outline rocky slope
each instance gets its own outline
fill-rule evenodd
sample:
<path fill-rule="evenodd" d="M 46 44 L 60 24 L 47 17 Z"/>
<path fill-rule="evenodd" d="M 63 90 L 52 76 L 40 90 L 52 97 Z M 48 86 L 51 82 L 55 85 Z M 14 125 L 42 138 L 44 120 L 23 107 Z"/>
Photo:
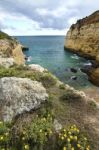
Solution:
<path fill-rule="evenodd" d="M 12 121 L 12 129 L 14 126 L 14 132 L 21 132 L 20 130 L 24 130 L 24 126 L 27 127 L 33 123 L 33 122 L 36 123 L 33 119 L 35 115 L 39 116 L 38 119 L 43 115 L 46 116 L 46 113 L 51 114 L 54 116 L 53 123 L 55 130 L 58 130 L 60 126 L 61 127 L 68 126 L 74 124 L 79 127 L 81 131 L 87 134 L 89 140 L 92 145 L 92 149 L 94 150 L 98 150 L 99 146 L 99 141 L 98 143 L 99 135 L 99 110 L 98 105 L 93 99 L 89 99 L 84 93 L 85 92 L 77 91 L 69 86 L 64 84 L 58 80 L 58 79 L 43 68 L 38 65 L 38 68 L 32 65 L 32 68 L 28 66 L 21 67 L 17 66 L 16 66 L 9 68 L 0 67 L 0 120 L 7 121 Z M 46 147 L 46 149 L 50 148 L 53 150 L 55 150 L 52 145 Z M 41 129 L 45 126 L 46 121 L 42 124 Z M 44 71 L 41 71 L 41 67 L 43 70 Z"/>
<path fill-rule="evenodd" d="M 19 64 L 20 65 L 25 63 L 24 54 L 23 56 L 22 49 L 22 45 L 14 39 L 13 39 L 8 35 L 0 31 L 0 58 L 1 56 L 0 61 L 0 65 L 2 65 L 2 60 L 5 64 L 7 63 L 5 58 L 9 58 L 9 66 L 10 64 L 10 59 L 12 60 L 13 58 L 13 63 Z M 11 60 L 11 64 L 12 66 L 12 62 Z"/>
<path fill-rule="evenodd" d="M 65 41 L 65 46 L 64 44 L 65 49 L 72 51 L 75 53 L 76 53 L 82 56 L 86 57 L 90 59 L 94 59 L 97 65 L 99 66 L 99 11 L 97 11 L 95 12 L 89 16 L 77 21 L 77 23 L 72 25 L 67 33 Z M 97 81 L 95 81 L 98 75 L 98 77 L 99 79 L 99 73 L 98 73 L 95 71 L 97 74 L 97 75 L 95 75 L 93 71 L 93 75 L 90 76 L 90 80 L 94 83 L 96 83 Z M 97 85 L 99 85 L 99 80 L 98 82 Z M 94 79 L 93 77 L 94 76 Z"/>
<path fill-rule="evenodd" d="M 2 60 L 2 66 L 0 66 L 0 148 L 21 150 L 25 149 L 30 150 L 28 149 L 43 150 L 51 150 L 49 149 L 55 150 L 66 149 L 62 146 L 67 146 L 67 149 L 68 150 L 72 149 L 79 150 L 79 147 L 77 147 L 78 141 L 81 149 L 85 149 L 90 150 L 88 145 L 89 143 L 92 150 L 99 150 L 99 106 L 94 100 L 87 97 L 82 91 L 78 91 L 71 87 L 62 83 L 54 76 L 41 66 L 35 64 L 29 65 L 14 65 L 10 66 L 8 61 L 12 61 L 18 60 L 17 55 L 18 49 L 15 43 L 15 47 L 10 45 L 13 39 L 2 39 L 3 41 L 1 52 L 1 56 L 0 60 Z M 62 133 L 65 126 L 67 129 L 69 125 L 73 125 L 69 133 L 65 134 L 59 139 L 59 144 L 57 137 L 60 138 L 59 135 L 60 129 L 63 128 Z M 86 134 L 88 141 L 85 137 L 82 133 Z M 68 144 L 63 145 L 65 141 Z M 79 127 L 80 130 L 77 129 L 76 126 Z"/>

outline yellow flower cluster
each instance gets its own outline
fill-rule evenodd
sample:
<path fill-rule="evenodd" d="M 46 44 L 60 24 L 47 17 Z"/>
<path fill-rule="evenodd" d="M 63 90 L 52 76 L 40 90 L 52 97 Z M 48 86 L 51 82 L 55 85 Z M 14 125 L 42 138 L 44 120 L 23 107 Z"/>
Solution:
<path fill-rule="evenodd" d="M 75 126 L 77 125 L 74 125 L 72 126 L 67 129 L 65 129 L 65 128 L 61 130 L 61 133 L 60 131 L 58 138 L 59 136 L 59 144 L 60 142 L 62 147 L 63 145 L 63 150 L 74 150 L 79 149 L 90 150 L 90 146 L 86 145 L 89 144 L 87 142 L 87 138 L 83 136 L 81 136 L 80 130 Z"/>

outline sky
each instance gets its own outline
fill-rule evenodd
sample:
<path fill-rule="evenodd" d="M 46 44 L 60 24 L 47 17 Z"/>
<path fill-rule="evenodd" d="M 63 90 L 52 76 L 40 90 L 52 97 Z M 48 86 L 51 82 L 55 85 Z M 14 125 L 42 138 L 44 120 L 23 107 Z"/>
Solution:
<path fill-rule="evenodd" d="M 99 10 L 99 0 L 0 0 L 0 30 L 1 30 L 11 35 L 65 35 L 69 28 L 74 22 L 75 24 L 77 20 L 87 16 L 94 12 L 94 11 Z"/>

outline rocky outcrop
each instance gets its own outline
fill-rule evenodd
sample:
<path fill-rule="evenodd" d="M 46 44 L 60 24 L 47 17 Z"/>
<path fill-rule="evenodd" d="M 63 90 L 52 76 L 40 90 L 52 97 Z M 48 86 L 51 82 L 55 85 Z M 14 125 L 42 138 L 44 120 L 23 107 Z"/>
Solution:
<path fill-rule="evenodd" d="M 89 16 L 77 21 L 77 23 L 72 25 L 67 33 L 65 41 L 65 45 L 64 46 L 66 50 L 69 50 L 82 56 L 86 57 L 90 59 L 94 59 L 97 65 L 99 66 L 99 11 L 97 11 L 95 12 Z M 90 81 L 91 79 L 92 75 L 91 77 L 90 75 Z M 94 78 L 96 81 L 95 75 Z M 94 84 L 96 82 L 95 80 Z M 98 77 L 99 79 L 99 76 Z"/>
<path fill-rule="evenodd" d="M 82 55 L 87 56 L 90 58 L 92 58 L 96 59 L 99 54 L 99 11 L 98 11 L 94 13 L 88 17 L 85 18 L 77 21 L 77 23 L 72 25 L 67 33 L 65 43 L 65 47 L 66 49 L 70 49 L 74 52 L 78 53 Z"/>
<path fill-rule="evenodd" d="M 41 72 L 42 73 L 47 70 L 48 69 L 46 69 L 41 66 L 37 64 L 30 64 L 29 67 L 31 70 Z"/>
<path fill-rule="evenodd" d="M 10 57 L 11 58 L 4 58 L 0 57 L 0 66 L 5 66 L 3 67 L 8 68 L 14 65 L 15 63 L 15 62 L 14 58 Z"/>
<path fill-rule="evenodd" d="M 0 116 L 2 120 L 6 121 L 10 121 L 18 115 L 23 113 L 25 112 L 29 112 L 38 108 L 38 106 L 39 108 L 42 102 L 43 104 L 45 100 L 46 101 L 48 97 L 48 93 L 47 95 L 46 90 L 40 82 L 29 80 L 31 79 L 23 78 L 9 77 L 5 77 L 0 79 Z"/>
<path fill-rule="evenodd" d="M 25 64 L 25 60 L 24 55 L 22 51 L 23 47 L 19 42 L 14 39 L 10 38 L 8 38 L 9 36 L 4 38 L 3 36 L 3 39 L 1 35 L 0 35 L 1 39 L 0 37 L 0 56 L 3 58 L 14 58 L 15 63 L 21 65 Z M 1 31 L 0 33 L 1 34 Z"/>

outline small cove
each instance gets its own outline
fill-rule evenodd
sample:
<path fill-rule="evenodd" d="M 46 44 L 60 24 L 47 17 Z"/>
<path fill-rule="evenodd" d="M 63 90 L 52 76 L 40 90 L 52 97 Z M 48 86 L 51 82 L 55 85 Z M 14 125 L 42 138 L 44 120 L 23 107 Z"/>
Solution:
<path fill-rule="evenodd" d="M 30 58 L 29 62 L 26 63 L 29 64 L 38 64 L 46 68 L 52 73 L 58 77 L 61 81 L 68 84 L 76 89 L 82 90 L 86 91 L 87 88 L 89 95 L 93 88 L 95 91 L 99 91 L 99 88 L 94 86 L 94 85 L 89 82 L 88 79 L 87 75 L 85 73 L 81 72 L 80 68 L 81 68 L 85 65 L 90 63 L 91 62 L 70 52 L 66 51 L 64 51 L 64 41 L 65 37 L 63 36 L 17 36 L 16 38 L 24 45 L 27 47 L 29 47 L 29 50 L 28 51 L 24 51 L 24 54 Z M 75 73 L 71 71 L 71 68 L 76 69 L 77 72 Z M 94 91 L 95 95 L 97 94 Z"/>

